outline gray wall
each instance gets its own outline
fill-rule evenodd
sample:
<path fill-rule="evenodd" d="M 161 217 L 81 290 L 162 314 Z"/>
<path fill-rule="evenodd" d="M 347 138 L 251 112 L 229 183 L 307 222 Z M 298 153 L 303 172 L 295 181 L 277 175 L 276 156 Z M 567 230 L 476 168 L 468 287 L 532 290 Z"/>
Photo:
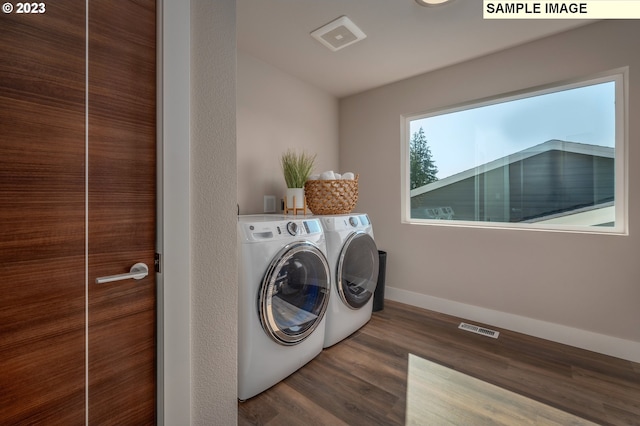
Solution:
<path fill-rule="evenodd" d="M 635 222 L 640 220 L 640 194 L 635 186 L 640 179 L 640 121 L 632 118 L 640 116 L 640 58 L 637 45 L 640 35 L 640 21 L 602 21 L 564 33 L 342 99 L 340 105 L 340 167 L 360 173 L 360 193 L 358 210 L 370 214 L 379 248 L 387 251 L 387 295 L 391 298 L 493 324 L 640 361 L 640 235 Z M 401 224 L 401 115 L 419 113 L 527 88 L 586 77 L 629 65 L 628 129 L 629 235 L 623 236 Z"/>
<path fill-rule="evenodd" d="M 241 214 L 263 213 L 263 195 L 274 195 L 278 201 L 285 196 L 286 187 L 280 166 L 280 155 L 290 148 L 316 155 L 315 173 L 331 170 L 338 171 L 338 99 L 261 61 L 250 55 L 238 52 L 237 94 L 237 114 L 238 201 Z"/>

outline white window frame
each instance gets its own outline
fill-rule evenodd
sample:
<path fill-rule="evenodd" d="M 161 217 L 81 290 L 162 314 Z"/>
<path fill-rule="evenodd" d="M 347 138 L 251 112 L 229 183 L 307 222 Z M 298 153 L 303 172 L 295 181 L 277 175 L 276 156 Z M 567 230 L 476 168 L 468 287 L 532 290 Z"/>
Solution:
<path fill-rule="evenodd" d="M 540 86 L 478 100 L 474 100 L 453 106 L 446 106 L 426 111 L 401 115 L 401 220 L 403 224 L 417 225 L 524 230 L 601 234 L 628 235 L 628 66 L 583 78 Z M 409 149 L 411 135 L 410 128 L 411 121 L 449 113 L 511 101 L 600 83 L 615 82 L 615 172 L 615 224 L 611 227 L 554 224 L 495 222 L 427 219 L 411 218 L 411 211 Z"/>

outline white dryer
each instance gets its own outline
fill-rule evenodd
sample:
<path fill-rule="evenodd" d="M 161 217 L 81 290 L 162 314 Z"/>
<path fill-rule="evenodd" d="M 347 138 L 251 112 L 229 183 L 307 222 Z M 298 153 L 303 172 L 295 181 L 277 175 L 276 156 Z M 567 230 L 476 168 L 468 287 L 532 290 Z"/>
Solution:
<path fill-rule="evenodd" d="M 370 320 L 372 314 L 373 298 L 379 271 L 379 259 L 378 250 L 373 237 L 373 228 L 367 214 L 347 214 L 331 216 L 319 216 L 324 230 L 327 248 L 327 255 L 331 269 L 332 285 L 325 329 L 324 348 L 332 346 L 358 330 Z"/>
<path fill-rule="evenodd" d="M 238 399 L 246 400 L 275 385 L 319 354 L 323 349 L 325 325 L 325 314 L 330 297 L 330 270 L 326 256 L 325 238 L 319 219 L 313 218 L 300 219 L 275 215 L 238 216 L 238 304 Z"/>

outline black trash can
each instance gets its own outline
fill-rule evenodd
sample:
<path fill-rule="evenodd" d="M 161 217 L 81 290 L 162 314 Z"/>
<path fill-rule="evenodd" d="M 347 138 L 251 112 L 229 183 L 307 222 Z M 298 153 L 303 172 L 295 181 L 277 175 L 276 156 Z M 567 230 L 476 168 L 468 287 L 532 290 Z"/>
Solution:
<path fill-rule="evenodd" d="M 374 293 L 373 308 L 374 312 L 378 311 L 383 310 L 384 306 L 385 277 L 386 273 L 386 262 L 387 252 L 379 250 L 378 252 L 379 258 L 379 272 L 378 276 L 377 285 Z"/>

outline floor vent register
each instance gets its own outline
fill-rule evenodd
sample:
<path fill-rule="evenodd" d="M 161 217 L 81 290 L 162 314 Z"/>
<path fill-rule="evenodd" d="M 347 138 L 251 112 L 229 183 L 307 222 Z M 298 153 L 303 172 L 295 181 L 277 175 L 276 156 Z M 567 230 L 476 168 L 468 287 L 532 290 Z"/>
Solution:
<path fill-rule="evenodd" d="M 458 328 L 467 331 L 497 339 L 500 333 L 497 331 L 462 322 Z"/>

